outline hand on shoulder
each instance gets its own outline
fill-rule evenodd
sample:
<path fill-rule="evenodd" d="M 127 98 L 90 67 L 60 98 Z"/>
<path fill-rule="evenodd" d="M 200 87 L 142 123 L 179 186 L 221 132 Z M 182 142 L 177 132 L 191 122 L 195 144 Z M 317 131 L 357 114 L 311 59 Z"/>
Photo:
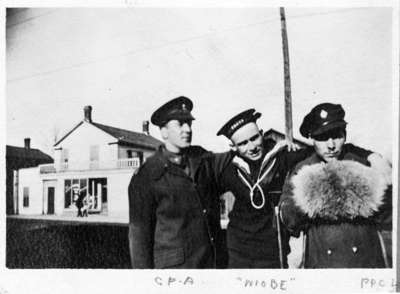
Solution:
<path fill-rule="evenodd" d="M 383 176 L 385 180 L 387 185 L 391 185 L 392 183 L 392 166 L 390 162 L 385 158 L 379 154 L 377 153 L 372 153 L 367 158 L 371 165 L 371 167 Z"/>

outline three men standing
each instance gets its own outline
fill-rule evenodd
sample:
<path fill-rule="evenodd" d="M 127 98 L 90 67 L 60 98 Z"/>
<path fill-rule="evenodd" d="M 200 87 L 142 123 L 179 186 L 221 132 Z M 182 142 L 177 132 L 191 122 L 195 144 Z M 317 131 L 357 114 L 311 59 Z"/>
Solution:
<path fill-rule="evenodd" d="M 272 146 L 263 140 L 263 135 L 256 122 L 261 115 L 253 109 L 246 110 L 230 119 L 219 131 L 216 135 L 223 135 L 231 140 L 231 152 L 216 154 L 209 152 L 198 146 L 191 146 L 192 101 L 185 97 L 178 97 L 167 103 L 154 112 L 151 118 L 152 123 L 159 126 L 165 145 L 140 168 L 138 173 L 133 177 L 129 187 L 129 198 L 130 214 L 129 235 L 132 264 L 133 268 L 216 268 L 221 238 L 219 198 L 223 192 L 231 191 L 236 199 L 229 216 L 230 220 L 227 231 L 227 241 L 229 257 L 229 268 L 272 268 L 287 267 L 287 255 L 289 251 L 289 234 L 284 227 L 280 230 L 280 221 L 276 219 L 275 208 L 279 204 L 281 190 L 287 175 L 297 163 L 311 156 L 314 152 L 313 147 L 296 152 L 288 152 L 285 141 Z M 372 153 L 350 144 L 345 144 L 343 139 L 340 150 L 353 154 L 367 165 Z M 296 219 L 291 215 L 285 218 L 287 212 L 297 209 L 295 204 L 289 210 L 285 210 L 288 206 L 281 204 L 284 221 L 290 231 L 294 232 L 287 222 Z M 327 152 L 320 151 L 327 158 L 343 155 L 338 149 L 329 147 Z M 319 115 L 328 119 L 320 124 L 327 125 L 332 116 L 331 111 L 327 109 Z"/>

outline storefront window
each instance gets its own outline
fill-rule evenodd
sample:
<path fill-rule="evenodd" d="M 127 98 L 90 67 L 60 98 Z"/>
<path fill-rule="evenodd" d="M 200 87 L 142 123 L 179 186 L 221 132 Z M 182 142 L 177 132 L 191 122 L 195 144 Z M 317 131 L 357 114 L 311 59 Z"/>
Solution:
<path fill-rule="evenodd" d="M 86 199 L 89 205 L 89 211 L 95 212 L 99 212 L 103 210 L 106 206 L 107 202 L 107 178 L 82 178 L 80 179 L 66 179 L 64 183 L 65 185 L 65 208 L 74 208 L 76 200 L 80 197 Z"/>

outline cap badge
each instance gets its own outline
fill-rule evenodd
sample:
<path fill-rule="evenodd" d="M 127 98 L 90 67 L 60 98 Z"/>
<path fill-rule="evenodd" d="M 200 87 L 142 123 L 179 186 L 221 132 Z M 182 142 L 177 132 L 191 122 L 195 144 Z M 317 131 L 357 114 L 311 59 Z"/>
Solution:
<path fill-rule="evenodd" d="M 182 104 L 182 109 L 183 111 L 187 111 L 186 105 L 184 104 Z"/>
<path fill-rule="evenodd" d="M 320 115 L 320 116 L 322 119 L 326 119 L 328 115 L 328 114 L 325 110 L 321 110 Z"/>

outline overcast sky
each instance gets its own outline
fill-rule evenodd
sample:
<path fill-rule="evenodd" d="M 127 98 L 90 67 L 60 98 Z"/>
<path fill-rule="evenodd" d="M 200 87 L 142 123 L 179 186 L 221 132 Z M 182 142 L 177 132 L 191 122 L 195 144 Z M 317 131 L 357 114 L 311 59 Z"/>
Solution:
<path fill-rule="evenodd" d="M 51 154 L 51 146 L 55 132 L 60 137 L 76 125 L 83 117 L 83 107 L 90 104 L 93 108 L 93 121 L 140 132 L 142 121 L 148 119 L 156 108 L 170 99 L 182 95 L 190 97 L 194 103 L 193 143 L 217 151 L 228 149 L 227 140 L 215 135 L 218 130 L 230 117 L 243 110 L 254 107 L 263 114 L 259 122 L 264 131 L 273 128 L 284 132 L 284 115 L 283 66 L 279 9 L 257 7 L 237 8 L 38 8 L 9 11 L 6 34 L 7 44 L 6 56 L 7 68 L 6 100 L 7 114 L 7 145 L 23 146 L 23 138 L 32 137 L 31 145 Z M 393 127 L 392 38 L 392 8 L 290 8 L 286 8 L 292 84 L 294 136 L 301 139 L 298 129 L 304 115 L 315 105 L 324 102 L 341 103 L 346 111 L 348 126 L 348 140 L 391 157 Z M 155 137 L 160 138 L 158 129 L 152 126 L 150 130 Z"/>

